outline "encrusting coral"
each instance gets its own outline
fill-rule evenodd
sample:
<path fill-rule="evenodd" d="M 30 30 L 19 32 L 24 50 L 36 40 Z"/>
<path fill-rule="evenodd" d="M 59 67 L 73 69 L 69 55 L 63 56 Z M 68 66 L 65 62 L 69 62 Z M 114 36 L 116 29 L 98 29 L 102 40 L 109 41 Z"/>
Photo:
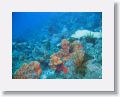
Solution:
<path fill-rule="evenodd" d="M 42 70 L 40 66 L 40 63 L 36 61 L 33 61 L 29 63 L 30 64 L 24 63 L 21 67 L 17 72 L 16 70 L 16 73 L 14 75 L 14 79 L 38 79 L 42 72 Z"/>
<path fill-rule="evenodd" d="M 69 51 L 70 48 L 69 41 L 65 39 L 64 38 L 61 42 L 61 47 L 60 51 L 59 51 L 51 56 L 50 63 L 50 67 L 55 69 L 56 71 L 54 72 L 59 73 L 61 72 L 59 71 L 62 71 L 66 74 L 68 71 L 67 67 L 64 66 L 65 61 L 67 61 L 71 56 L 70 52 Z"/>
<path fill-rule="evenodd" d="M 68 40 L 64 39 L 63 39 L 61 43 L 61 47 L 63 48 L 59 49 L 61 50 L 51 56 L 50 63 L 50 67 L 53 68 L 57 71 L 59 71 L 59 72 L 63 70 L 64 72 L 65 68 L 67 72 L 68 70 L 67 69 L 64 65 L 64 64 L 67 60 L 72 59 L 75 65 L 75 67 L 78 67 L 75 69 L 76 73 L 77 72 L 80 70 L 80 73 L 84 66 L 83 64 L 84 58 L 84 51 L 80 48 L 82 48 L 82 46 L 79 42 L 75 41 L 70 44 Z M 72 48 L 72 52 L 68 51 Z M 80 69 L 76 69 L 78 68 Z"/>
<path fill-rule="evenodd" d="M 50 67 L 54 69 L 55 69 L 56 74 L 57 73 L 60 73 L 62 70 L 64 73 L 65 75 L 68 71 L 67 67 L 65 67 L 63 61 L 60 59 L 61 58 L 55 55 L 52 55 L 50 61 Z"/>
<path fill-rule="evenodd" d="M 83 47 L 81 43 L 77 41 L 73 41 L 70 45 L 70 48 L 72 52 L 71 57 L 71 58 L 73 61 L 75 67 L 75 71 L 77 74 L 81 74 L 83 77 L 85 75 L 86 69 L 86 65 L 84 64 L 85 58 L 85 53 L 83 49 Z"/>
<path fill-rule="evenodd" d="M 70 49 L 70 44 L 68 40 L 67 39 L 63 39 L 61 42 L 61 48 L 55 55 L 61 58 L 62 58 L 63 61 L 67 61 L 71 56 Z"/>
<path fill-rule="evenodd" d="M 60 58 L 60 57 L 55 56 L 57 55 L 52 55 L 50 60 L 50 64 L 51 68 L 57 69 L 56 68 L 56 66 L 63 63 L 63 62 Z"/>
<path fill-rule="evenodd" d="M 63 39 L 61 43 L 62 48 L 65 52 L 69 52 L 69 47 L 70 49 L 69 42 L 69 41 L 65 39 Z"/>
<path fill-rule="evenodd" d="M 85 54 L 82 48 L 83 48 L 80 42 L 75 40 L 75 41 L 70 42 L 66 39 L 63 39 L 61 42 L 61 48 L 58 52 L 54 53 L 50 56 L 50 60 L 49 65 L 51 69 L 55 70 L 56 75 L 57 74 L 60 74 L 62 71 L 65 75 L 66 74 L 70 72 L 69 69 L 72 67 L 70 66 L 66 66 L 65 64 L 68 60 L 72 60 L 74 64 L 75 65 L 73 65 L 75 69 L 74 72 L 77 72 L 75 73 L 80 74 L 84 76 L 86 68 L 86 66 L 82 63 L 84 63 L 85 55 Z M 29 64 L 25 63 L 14 73 L 13 78 L 16 79 L 39 79 L 42 73 L 42 71 L 43 67 L 41 70 L 40 63 L 43 64 L 43 62 L 39 61 L 41 62 L 35 61 L 31 61 Z M 42 60 L 45 61 L 45 60 L 46 59 Z"/>

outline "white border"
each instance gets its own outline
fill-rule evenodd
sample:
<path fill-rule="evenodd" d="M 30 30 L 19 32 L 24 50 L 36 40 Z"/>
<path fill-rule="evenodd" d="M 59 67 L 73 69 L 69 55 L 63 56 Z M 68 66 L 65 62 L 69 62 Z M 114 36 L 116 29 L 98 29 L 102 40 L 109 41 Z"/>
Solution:
<path fill-rule="evenodd" d="M 0 11 L 0 43 L 1 41 L 0 50 L 0 71 L 1 89 L 5 91 L 114 91 L 114 4 L 112 0 L 68 0 L 41 0 L 37 1 L 33 0 L 22 0 L 24 1 L 18 0 L 3 0 L 2 2 L 1 0 Z M 12 28 L 12 12 L 25 12 L 23 11 L 28 12 L 93 12 L 97 11 L 98 12 L 102 12 L 102 63 L 102 79 L 60 79 L 31 79 L 12 79 Z"/>

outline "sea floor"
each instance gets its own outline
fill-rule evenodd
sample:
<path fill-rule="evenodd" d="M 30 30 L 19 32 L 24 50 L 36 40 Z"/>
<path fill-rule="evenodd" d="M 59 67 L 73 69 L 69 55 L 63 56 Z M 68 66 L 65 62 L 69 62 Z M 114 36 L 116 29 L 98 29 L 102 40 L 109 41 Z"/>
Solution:
<path fill-rule="evenodd" d="M 79 65 L 81 66 L 76 67 L 76 65 L 72 58 L 68 58 L 64 63 L 64 67 L 57 68 L 59 69 L 57 73 L 55 68 L 51 68 L 50 64 L 51 58 L 51 56 L 60 51 L 62 47 L 60 46 L 63 44 L 60 44 L 62 40 L 63 39 L 59 39 L 60 43 L 59 43 L 55 45 L 51 45 L 54 39 L 48 40 L 47 39 L 42 41 L 14 41 L 12 44 L 12 77 L 15 78 L 23 78 L 25 77 L 21 77 L 22 76 L 30 76 L 25 78 L 30 78 L 30 79 L 34 78 L 41 79 L 101 79 L 102 77 L 102 38 L 97 38 L 91 39 L 91 40 L 84 37 L 81 37 L 83 38 L 71 40 L 71 38 L 68 38 L 69 42 L 77 41 L 82 45 L 82 49 L 84 52 L 84 65 Z M 40 65 L 39 69 L 40 67 L 39 73 L 36 74 L 34 67 L 36 65 L 28 65 L 33 63 L 30 62 L 34 62 L 34 61 L 39 63 L 36 66 Z M 15 77 L 18 70 L 20 75 L 21 72 L 24 72 L 21 76 L 19 77 Z M 24 68 L 29 68 L 31 66 L 29 73 L 25 73 L 29 70 Z M 26 66 L 27 63 L 27 67 L 24 67 L 24 65 Z M 60 71 L 60 68 L 64 68 L 62 69 Z M 79 67 L 82 66 L 84 67 Z"/>

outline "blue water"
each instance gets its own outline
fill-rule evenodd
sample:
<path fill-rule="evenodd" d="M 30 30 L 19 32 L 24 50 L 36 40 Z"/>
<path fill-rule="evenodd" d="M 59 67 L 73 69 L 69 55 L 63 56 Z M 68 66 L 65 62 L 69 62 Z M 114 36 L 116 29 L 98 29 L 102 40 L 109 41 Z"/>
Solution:
<path fill-rule="evenodd" d="M 102 12 L 13 12 L 12 15 L 12 43 L 13 41 L 12 50 L 12 62 L 13 60 L 12 67 L 12 72 L 14 77 L 15 72 L 22 66 L 21 64 L 28 62 L 28 63 L 31 61 L 38 60 L 41 58 L 46 59 L 44 58 L 48 58 L 42 63 L 42 70 L 43 72 L 40 78 L 42 78 L 42 76 L 47 76 L 46 72 L 50 71 L 49 63 L 50 57 L 53 54 L 57 52 L 62 48 L 60 47 L 56 47 L 56 45 L 60 44 L 61 40 L 64 39 L 70 39 L 72 34 L 73 34 L 78 30 L 87 30 L 93 32 L 102 32 Z M 79 38 L 81 39 L 76 39 L 76 40 L 81 42 L 86 53 L 90 54 L 93 58 L 95 56 L 96 58 L 91 59 L 91 63 L 93 59 L 94 59 L 96 66 L 96 68 L 101 69 L 102 61 L 102 39 L 100 38 L 95 38 L 95 40 L 88 44 L 84 38 Z M 100 69 L 99 73 L 98 73 L 93 74 L 93 76 L 89 76 L 89 71 L 85 78 L 101 78 L 101 75 L 102 73 Z M 91 49 L 91 51 L 98 50 L 96 53 L 89 52 Z M 68 76 L 64 78 L 75 78 L 73 77 L 67 77 L 70 75 L 66 75 Z M 55 75 L 54 77 L 50 77 L 52 78 L 56 78 Z M 77 76 L 77 78 L 82 78 L 78 76 Z M 48 57 L 43 57 L 43 56 L 47 56 Z M 63 78 L 63 75 L 62 77 L 59 78 Z"/>
<path fill-rule="evenodd" d="M 13 42 L 16 39 L 21 39 L 21 38 L 25 40 L 33 39 L 33 37 L 31 37 L 34 33 L 39 35 L 45 33 L 40 31 L 46 27 L 48 27 L 48 28 L 45 29 L 48 30 L 49 27 L 52 27 L 56 30 L 56 31 L 52 33 L 56 33 L 61 31 L 64 25 L 66 25 L 68 29 L 70 29 L 71 31 L 72 26 L 78 26 L 80 26 L 75 28 L 78 29 L 85 29 L 92 30 L 92 31 L 96 30 L 98 31 L 102 29 L 102 13 L 100 12 L 68 12 L 13 12 L 12 15 L 12 36 Z M 47 32 L 44 34 L 49 34 L 49 31 L 45 31 Z M 58 23 L 61 23 L 61 25 L 58 25 Z M 73 22 L 69 22 L 73 20 Z M 56 29 L 55 28 L 56 26 Z"/>

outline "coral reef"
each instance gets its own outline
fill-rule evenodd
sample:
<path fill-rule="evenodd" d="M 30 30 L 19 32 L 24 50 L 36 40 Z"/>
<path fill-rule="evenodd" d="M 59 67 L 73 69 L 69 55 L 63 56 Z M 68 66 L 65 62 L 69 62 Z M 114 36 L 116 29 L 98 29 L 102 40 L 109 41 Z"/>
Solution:
<path fill-rule="evenodd" d="M 94 32 L 87 30 L 78 30 L 73 34 L 70 36 L 74 38 L 79 38 L 84 37 L 89 35 L 90 36 L 94 36 L 94 38 L 101 38 L 102 37 L 102 33 L 100 32 Z"/>
<path fill-rule="evenodd" d="M 20 68 L 20 70 L 19 68 L 17 72 L 16 70 L 16 73 L 14 75 L 14 79 L 38 79 L 42 72 L 42 68 L 41 70 L 39 62 L 35 61 L 31 61 L 33 62 L 30 62 L 30 64 L 24 63 Z"/>
<path fill-rule="evenodd" d="M 78 50 L 82 49 L 82 47 L 81 43 L 80 43 L 77 41 L 73 41 L 71 44 L 71 52 L 74 52 Z"/>
<path fill-rule="evenodd" d="M 61 50 L 51 56 L 50 66 L 55 69 L 56 69 L 56 71 L 57 73 L 61 71 L 62 71 L 66 74 L 68 71 L 67 67 L 64 66 L 64 63 L 71 58 L 72 54 L 73 53 L 70 53 L 69 49 L 70 51 L 70 44 L 68 40 L 67 39 L 63 39 L 61 42 L 61 48 L 63 49 L 59 49 Z"/>
<path fill-rule="evenodd" d="M 68 71 L 66 67 L 64 67 L 64 63 L 70 59 L 72 59 L 75 65 L 75 69 L 76 67 L 75 72 L 79 73 L 78 72 L 82 73 L 83 76 L 83 72 L 85 72 L 85 66 L 83 65 L 84 57 L 84 52 L 85 51 L 81 50 L 82 46 L 79 42 L 75 41 L 70 45 L 69 41 L 65 39 L 64 38 L 61 42 L 61 45 L 62 49 L 60 51 L 55 54 L 51 56 L 50 66 L 55 69 L 56 69 L 57 72 L 62 71 L 63 68 L 64 73 L 67 73 Z M 69 49 L 70 50 L 71 47 L 73 49 L 71 53 L 70 53 Z M 84 68 L 84 71 L 83 70 Z"/>
<path fill-rule="evenodd" d="M 28 29 L 28 28 L 24 31 L 20 33 L 21 32 L 16 31 L 18 35 L 16 36 L 13 35 L 12 48 L 12 77 L 15 79 L 68 79 L 101 79 L 102 77 L 102 17 L 101 13 L 74 13 L 70 12 L 66 13 L 56 13 L 54 16 L 52 12 L 50 17 L 47 14 L 45 21 L 43 20 L 41 21 L 42 25 L 39 25 L 38 29 L 35 29 L 38 27 Z M 49 17 L 49 20 L 47 20 L 48 18 Z M 39 24 L 38 21 L 37 24 Z M 46 13 L 41 13 L 44 14 Z"/>
<path fill-rule="evenodd" d="M 88 43 L 93 43 L 94 45 L 96 38 L 95 39 L 94 34 L 90 32 L 88 35 L 87 33 L 86 40 Z"/>
<path fill-rule="evenodd" d="M 61 58 L 64 62 L 68 60 L 71 56 L 71 54 L 69 50 L 70 50 L 70 44 L 68 40 L 64 39 L 61 41 L 61 49 L 56 53 L 54 54 L 57 56 Z"/>
<path fill-rule="evenodd" d="M 52 55 L 50 61 L 50 67 L 54 69 L 56 69 L 56 66 L 60 64 L 63 64 L 63 62 L 60 58 L 60 57 L 55 56 L 57 55 Z"/>
<path fill-rule="evenodd" d="M 50 63 L 50 67 L 56 70 L 56 71 L 54 72 L 59 73 L 62 71 L 66 74 L 68 71 L 69 70 L 65 67 L 63 61 L 60 59 L 61 58 L 55 55 L 52 55 L 51 58 Z"/>
<path fill-rule="evenodd" d="M 79 66 L 80 65 L 83 63 L 84 57 L 84 52 L 82 50 L 78 50 L 76 51 L 72 54 L 72 58 L 74 62 L 74 64 Z"/>
<path fill-rule="evenodd" d="M 85 76 L 86 70 L 87 69 L 85 64 L 84 63 L 84 51 L 82 50 L 76 50 L 72 55 L 72 59 L 75 65 L 75 71 L 76 73 L 82 75 L 80 76 Z"/>
<path fill-rule="evenodd" d="M 79 39 L 71 38 L 71 37 L 67 39 L 62 39 L 59 47 L 55 46 L 54 49 L 48 49 L 49 45 L 48 41 L 45 40 L 40 43 L 39 42 L 35 42 L 34 44 L 30 42 L 17 43 L 13 43 L 13 47 L 17 49 L 13 51 L 13 74 L 13 78 L 17 79 L 21 79 L 38 78 L 45 78 L 49 79 L 54 78 L 101 78 L 100 71 L 101 73 L 101 66 L 98 66 L 102 64 L 102 56 L 101 52 L 102 52 L 101 46 L 101 42 L 102 42 L 101 38 L 97 38 L 94 43 L 92 42 L 88 42 L 86 37 L 83 37 Z M 35 67 L 31 61 L 35 60 L 40 63 L 41 63 L 40 69 L 38 73 L 36 73 L 34 69 L 29 69 Z M 99 72 L 100 73 L 94 71 L 95 67 L 96 69 L 100 69 Z M 92 65 L 91 62 L 95 62 L 92 64 L 96 64 L 97 65 Z M 46 50 L 50 50 L 49 52 Z M 21 49 L 22 51 L 22 52 L 20 51 Z M 42 72 L 42 73 L 39 72 L 43 71 Z M 92 60 L 94 61 L 89 61 Z M 45 45 L 44 43 L 45 41 Z M 90 75 L 91 73 L 91 77 Z"/>
<path fill-rule="evenodd" d="M 69 53 L 69 47 L 70 49 L 69 42 L 69 41 L 65 39 L 63 39 L 61 43 L 62 47 L 62 48 L 64 51 L 65 52 Z"/>

